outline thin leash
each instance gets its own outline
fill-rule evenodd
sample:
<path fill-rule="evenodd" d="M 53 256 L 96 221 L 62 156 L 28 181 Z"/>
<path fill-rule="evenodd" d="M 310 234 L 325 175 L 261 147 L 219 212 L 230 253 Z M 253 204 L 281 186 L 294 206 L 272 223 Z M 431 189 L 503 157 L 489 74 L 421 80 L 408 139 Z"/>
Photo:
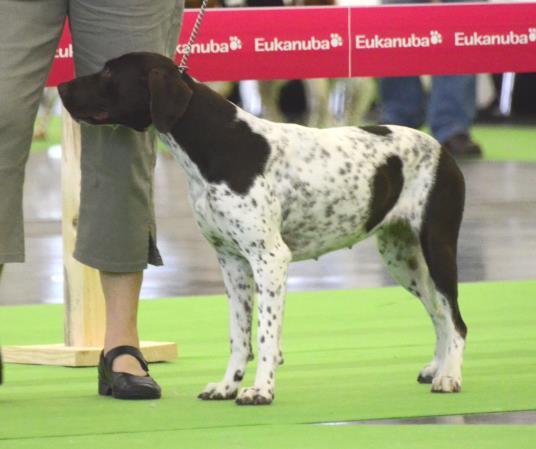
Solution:
<path fill-rule="evenodd" d="M 202 0 L 202 3 L 188 42 L 180 63 L 178 67 L 178 70 L 180 74 L 184 73 L 187 69 L 187 62 L 190 56 L 192 49 L 192 47 L 195 41 L 205 13 L 208 4 L 208 0 Z"/>

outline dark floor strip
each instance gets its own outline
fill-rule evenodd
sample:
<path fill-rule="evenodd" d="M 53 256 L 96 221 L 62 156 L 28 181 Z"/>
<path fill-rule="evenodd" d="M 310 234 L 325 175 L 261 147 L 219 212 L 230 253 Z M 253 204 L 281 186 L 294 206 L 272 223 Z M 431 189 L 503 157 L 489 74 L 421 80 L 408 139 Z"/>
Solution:
<path fill-rule="evenodd" d="M 517 412 L 469 414 L 465 415 L 433 416 L 413 418 L 393 419 L 362 420 L 352 421 L 340 421 L 315 423 L 315 425 L 332 426 L 376 425 L 427 425 L 436 425 L 440 424 L 447 425 L 456 425 L 460 424 L 471 425 L 488 425 L 492 424 L 501 425 L 507 424 L 514 425 L 536 425 L 536 411 L 520 411 Z"/>

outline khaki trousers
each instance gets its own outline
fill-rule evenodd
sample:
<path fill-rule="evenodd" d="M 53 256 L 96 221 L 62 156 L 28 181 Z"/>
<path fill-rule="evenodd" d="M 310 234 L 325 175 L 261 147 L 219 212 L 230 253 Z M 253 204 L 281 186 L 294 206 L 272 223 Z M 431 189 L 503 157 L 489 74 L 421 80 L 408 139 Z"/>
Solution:
<path fill-rule="evenodd" d="M 34 123 L 40 99 L 65 20 L 69 19 L 72 34 L 76 73 L 81 76 L 99 70 L 107 60 L 132 51 L 150 51 L 173 56 L 175 51 L 185 0 L 1 0 L 0 5 L 0 263 L 24 261 L 24 242 L 22 200 L 25 164 L 28 157 Z M 143 270 L 149 264 L 162 264 L 157 248 L 152 191 L 155 156 L 154 136 L 127 129 L 82 125 L 81 201 L 75 257 L 81 262 L 103 271 L 130 272 Z"/>

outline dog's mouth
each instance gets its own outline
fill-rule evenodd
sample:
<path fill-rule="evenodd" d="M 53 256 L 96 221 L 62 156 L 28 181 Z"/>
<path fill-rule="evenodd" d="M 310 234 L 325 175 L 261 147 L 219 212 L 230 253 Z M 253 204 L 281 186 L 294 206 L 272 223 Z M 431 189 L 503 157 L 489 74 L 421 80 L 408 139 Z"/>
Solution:
<path fill-rule="evenodd" d="M 148 131 L 149 125 L 135 124 L 128 124 L 113 120 L 108 112 L 103 111 L 101 112 L 95 113 L 88 115 L 76 114 L 78 115 L 71 115 L 74 121 L 78 123 L 84 123 L 92 125 L 105 125 L 114 128 L 121 126 L 125 126 L 133 129 L 139 132 L 143 132 Z"/>
<path fill-rule="evenodd" d="M 78 123 L 82 122 L 95 125 L 104 124 L 108 123 L 110 119 L 110 114 L 105 111 L 101 111 L 91 114 L 87 115 L 81 114 L 72 115 L 73 119 Z"/>
<path fill-rule="evenodd" d="M 97 113 L 92 115 L 91 118 L 96 121 L 104 121 L 109 119 L 110 117 L 109 113 L 104 111 L 100 111 L 102 112 L 97 112 Z"/>

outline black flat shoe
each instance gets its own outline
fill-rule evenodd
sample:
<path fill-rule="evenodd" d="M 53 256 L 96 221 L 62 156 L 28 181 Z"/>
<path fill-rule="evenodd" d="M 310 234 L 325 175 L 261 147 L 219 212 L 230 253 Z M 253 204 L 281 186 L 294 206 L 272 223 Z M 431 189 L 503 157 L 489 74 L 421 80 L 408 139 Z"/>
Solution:
<path fill-rule="evenodd" d="M 127 373 L 115 372 L 112 371 L 113 362 L 118 356 L 125 355 L 130 355 L 138 360 L 143 370 L 148 373 L 149 369 L 147 363 L 139 349 L 131 346 L 119 346 L 112 349 L 104 356 L 104 351 L 101 352 L 98 370 L 99 375 L 98 382 L 98 389 L 99 395 L 108 396 L 110 395 L 117 399 L 130 399 L 134 400 L 147 399 L 157 399 L 161 397 L 161 390 L 159 386 L 148 374 L 145 376 L 138 376 Z"/>

